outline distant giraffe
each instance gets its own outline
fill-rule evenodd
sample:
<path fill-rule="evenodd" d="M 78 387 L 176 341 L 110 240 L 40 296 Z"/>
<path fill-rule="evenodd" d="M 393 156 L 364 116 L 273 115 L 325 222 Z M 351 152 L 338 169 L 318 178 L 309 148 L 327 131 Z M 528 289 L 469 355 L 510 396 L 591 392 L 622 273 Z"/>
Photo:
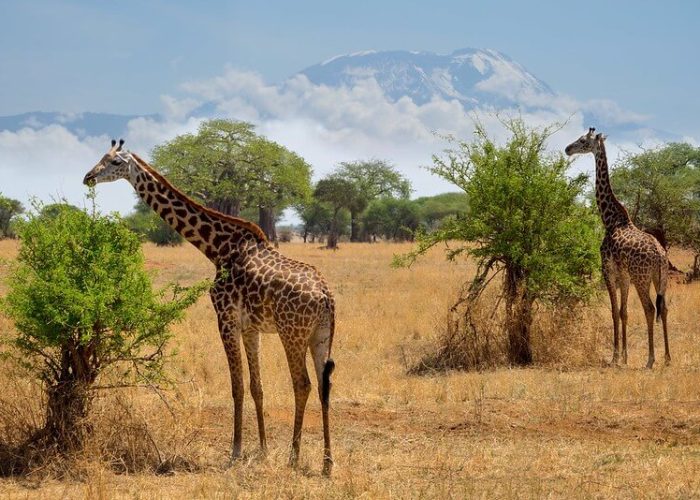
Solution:
<path fill-rule="evenodd" d="M 314 267 L 285 257 L 271 246 L 261 229 L 253 223 L 206 208 L 186 196 L 136 154 L 122 150 L 123 140 L 112 142 L 112 147 L 86 175 L 83 182 L 87 185 L 124 179 L 131 183 L 139 197 L 182 236 L 206 255 L 216 266 L 216 279 L 211 291 L 211 299 L 217 314 L 219 328 L 229 364 L 234 405 L 232 456 L 234 460 L 241 456 L 243 399 L 244 393 L 240 341 L 245 347 L 250 373 L 250 386 L 256 409 L 260 446 L 266 452 L 262 388 L 259 363 L 259 333 L 276 329 L 285 350 L 295 394 L 295 414 L 290 465 L 295 466 L 298 460 L 304 412 L 311 386 L 306 366 L 307 348 L 312 352 L 322 409 L 324 440 L 323 473 L 330 476 L 333 464 L 330 443 L 329 416 L 330 377 L 335 365 L 330 356 L 335 324 L 335 303 L 326 281 Z"/>
<path fill-rule="evenodd" d="M 595 188 L 596 200 L 605 228 L 605 235 L 601 247 L 602 267 L 604 279 L 609 293 L 612 311 L 614 335 L 613 364 L 619 361 L 619 323 L 621 318 L 622 328 L 622 363 L 627 364 L 627 301 L 630 282 L 634 285 L 644 308 L 647 323 L 649 350 L 647 368 L 652 368 L 655 360 L 653 332 L 655 307 L 649 295 L 649 286 L 653 283 L 657 293 L 656 302 L 656 319 L 662 321 L 663 327 L 666 365 L 670 364 L 671 359 L 669 349 L 667 326 L 667 308 L 665 299 L 668 277 L 668 261 L 666 252 L 657 239 L 637 228 L 632 222 L 625 207 L 616 198 L 609 181 L 608 167 L 603 134 L 595 134 L 595 128 L 590 128 L 588 132 L 565 148 L 565 153 L 569 155 L 593 152 L 596 164 L 596 179 Z M 620 290 L 620 304 L 618 310 L 617 295 L 618 286 Z"/>

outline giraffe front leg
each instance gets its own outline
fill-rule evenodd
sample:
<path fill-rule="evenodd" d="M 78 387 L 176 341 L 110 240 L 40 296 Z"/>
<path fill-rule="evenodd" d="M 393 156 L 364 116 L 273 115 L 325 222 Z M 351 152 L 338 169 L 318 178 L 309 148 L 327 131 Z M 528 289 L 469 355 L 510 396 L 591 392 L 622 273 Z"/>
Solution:
<path fill-rule="evenodd" d="M 613 323 L 613 332 L 614 336 L 612 365 L 617 365 L 619 361 L 619 352 L 620 348 L 619 337 L 619 325 L 620 313 L 617 298 L 617 286 L 610 270 L 604 267 L 603 273 L 610 300 Z"/>
<path fill-rule="evenodd" d="M 627 334 L 628 312 L 627 308 L 629 289 L 629 278 L 622 278 L 620 281 L 620 310 L 621 330 L 622 352 L 622 364 L 627 366 Z"/>
<path fill-rule="evenodd" d="M 232 448 L 232 462 L 240 458 L 242 449 L 242 429 L 244 388 L 242 374 L 242 366 L 240 346 L 240 330 L 235 323 L 227 323 L 221 326 L 221 335 L 225 350 L 229 367 L 230 373 L 233 402 L 233 425 Z"/>
<path fill-rule="evenodd" d="M 256 411 L 261 452 L 265 455 L 267 453 L 266 434 L 265 430 L 263 406 L 263 391 L 260 373 L 259 357 L 260 335 L 257 330 L 250 329 L 243 334 L 243 341 L 249 366 L 250 380 L 250 389 L 255 405 Z"/>

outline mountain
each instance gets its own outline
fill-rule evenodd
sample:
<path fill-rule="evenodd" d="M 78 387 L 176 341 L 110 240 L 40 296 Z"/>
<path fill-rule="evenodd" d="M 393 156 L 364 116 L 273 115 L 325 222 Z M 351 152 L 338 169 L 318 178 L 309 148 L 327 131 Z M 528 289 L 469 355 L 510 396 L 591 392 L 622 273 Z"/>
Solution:
<path fill-rule="evenodd" d="M 548 85 L 529 72 L 525 68 L 502 53 L 488 49 L 484 50 L 467 48 L 445 55 L 428 52 L 388 51 L 369 51 L 335 57 L 299 72 L 315 84 L 333 87 L 351 87 L 361 79 L 374 78 L 390 100 L 395 101 L 407 96 L 420 106 L 437 97 L 447 100 L 457 99 L 468 110 L 478 105 L 498 108 L 519 105 L 534 97 L 554 97 L 555 93 Z"/>
<path fill-rule="evenodd" d="M 585 125 L 594 125 L 619 139 L 637 142 L 640 138 L 653 137 L 663 140 L 680 140 L 676 134 L 648 128 L 647 117 L 621 110 L 612 101 L 600 100 L 581 102 L 559 94 L 517 62 L 496 50 L 465 48 L 446 55 L 429 52 L 399 51 L 369 51 L 337 56 L 303 70 L 276 86 L 279 94 L 292 87 L 299 76 L 303 76 L 314 85 L 335 88 L 352 87 L 363 81 L 373 79 L 390 102 L 409 99 L 419 106 L 436 99 L 459 102 L 466 112 L 477 108 L 484 111 L 514 110 L 531 111 L 545 110 L 565 119 L 577 112 L 583 112 Z M 33 112 L 0 118 L 0 130 L 15 131 L 25 127 L 39 128 L 52 124 L 62 125 L 80 137 L 106 134 L 110 136 L 123 135 L 129 121 L 138 116 L 88 112 L 76 114 Z M 219 101 L 204 101 L 190 111 L 186 117 L 208 118 L 229 116 Z M 260 119 L 276 118 L 267 114 L 265 106 L 245 95 L 228 96 L 255 108 Z M 145 115 L 159 123 L 165 121 L 160 115 Z"/>

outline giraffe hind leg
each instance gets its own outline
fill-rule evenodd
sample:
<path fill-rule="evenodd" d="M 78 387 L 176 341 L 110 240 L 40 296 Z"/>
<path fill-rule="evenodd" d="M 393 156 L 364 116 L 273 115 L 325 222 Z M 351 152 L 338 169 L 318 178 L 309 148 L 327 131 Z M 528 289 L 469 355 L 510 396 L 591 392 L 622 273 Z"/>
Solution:
<path fill-rule="evenodd" d="M 329 325 L 325 324 L 317 327 L 310 341 L 310 350 L 312 355 L 318 386 L 319 398 L 321 402 L 323 422 L 324 445 L 323 460 L 323 474 L 327 476 L 331 474 L 333 463 L 331 449 L 329 415 L 331 382 L 330 377 L 335 367 L 335 363 L 330 358 L 330 349 L 331 337 Z"/>
<path fill-rule="evenodd" d="M 671 364 L 671 359 L 668 336 L 667 322 L 668 310 L 665 301 L 665 295 L 657 294 L 656 304 L 657 314 L 657 323 L 660 318 L 662 325 L 664 339 L 665 357 L 665 365 L 668 366 Z"/>
<path fill-rule="evenodd" d="M 311 388 L 311 384 L 306 366 L 307 337 L 292 335 L 294 336 L 286 335 L 280 331 L 280 336 L 282 340 L 288 363 L 293 386 L 295 401 L 295 409 L 294 424 L 292 438 L 292 447 L 290 455 L 289 464 L 292 467 L 296 467 L 298 462 L 305 408 Z"/>
<path fill-rule="evenodd" d="M 645 313 L 648 335 L 648 346 L 649 352 L 648 356 L 647 369 L 651 369 L 655 361 L 654 348 L 654 331 L 655 307 L 649 295 L 649 282 L 645 283 L 635 283 L 636 288 Z"/>

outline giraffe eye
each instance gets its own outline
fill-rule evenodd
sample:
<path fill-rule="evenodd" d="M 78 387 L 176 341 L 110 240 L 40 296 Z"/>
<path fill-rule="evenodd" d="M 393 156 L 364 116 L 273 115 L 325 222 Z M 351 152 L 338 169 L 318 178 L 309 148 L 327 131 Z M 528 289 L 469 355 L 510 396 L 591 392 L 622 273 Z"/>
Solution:
<path fill-rule="evenodd" d="M 115 165 L 119 165 L 123 162 L 121 160 L 117 158 L 118 159 L 113 160 L 111 163 L 111 164 L 117 166 Z"/>

